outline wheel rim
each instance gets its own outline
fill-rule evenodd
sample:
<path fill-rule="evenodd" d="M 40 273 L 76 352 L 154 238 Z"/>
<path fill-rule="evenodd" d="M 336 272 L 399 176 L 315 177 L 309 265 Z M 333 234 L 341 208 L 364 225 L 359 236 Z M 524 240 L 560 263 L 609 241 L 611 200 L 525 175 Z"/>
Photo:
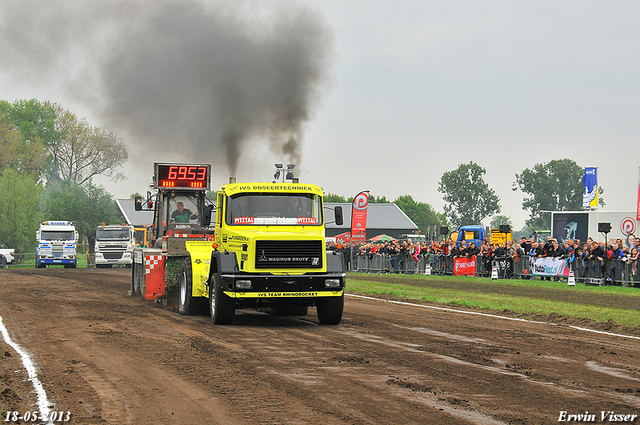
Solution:
<path fill-rule="evenodd" d="M 180 304 L 184 306 L 186 302 L 187 293 L 186 292 L 186 275 L 184 272 L 181 277 L 180 288 Z"/>
<path fill-rule="evenodd" d="M 214 318 L 216 311 L 216 297 L 215 288 L 211 288 L 210 291 L 211 291 L 210 296 L 210 307 L 212 319 Z"/>
<path fill-rule="evenodd" d="M 211 277 L 210 286 L 210 297 L 209 295 L 210 303 L 210 311 L 212 320 L 215 320 L 216 308 L 216 280 L 215 275 Z"/>

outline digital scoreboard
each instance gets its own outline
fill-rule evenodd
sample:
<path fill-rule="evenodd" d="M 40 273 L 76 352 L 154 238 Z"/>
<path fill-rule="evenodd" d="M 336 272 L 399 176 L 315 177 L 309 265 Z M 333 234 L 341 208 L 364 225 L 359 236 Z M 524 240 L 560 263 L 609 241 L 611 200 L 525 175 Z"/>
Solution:
<path fill-rule="evenodd" d="M 157 189 L 176 188 L 206 190 L 210 190 L 210 174 L 211 166 L 202 164 L 166 164 L 154 163 L 155 173 L 155 186 Z"/>

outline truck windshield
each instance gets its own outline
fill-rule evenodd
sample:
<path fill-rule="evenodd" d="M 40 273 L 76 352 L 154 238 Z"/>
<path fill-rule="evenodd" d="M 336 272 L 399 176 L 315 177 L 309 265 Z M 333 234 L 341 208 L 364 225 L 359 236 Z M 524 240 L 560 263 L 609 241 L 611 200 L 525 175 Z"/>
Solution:
<path fill-rule="evenodd" d="M 62 240 L 74 240 L 74 231 L 41 231 L 40 236 L 41 240 L 57 241 Z"/>
<path fill-rule="evenodd" d="M 98 229 L 96 232 L 96 240 L 99 241 L 128 240 L 130 239 L 130 230 L 126 228 L 121 229 Z"/>
<path fill-rule="evenodd" d="M 245 193 L 228 198 L 226 207 L 225 222 L 229 225 L 280 225 L 284 226 L 299 225 L 323 225 L 321 197 L 313 194 Z"/>
<path fill-rule="evenodd" d="M 146 232 L 147 234 L 146 229 L 135 229 L 135 241 L 137 245 L 139 245 L 144 242 L 146 243 L 146 236 L 147 238 Z"/>

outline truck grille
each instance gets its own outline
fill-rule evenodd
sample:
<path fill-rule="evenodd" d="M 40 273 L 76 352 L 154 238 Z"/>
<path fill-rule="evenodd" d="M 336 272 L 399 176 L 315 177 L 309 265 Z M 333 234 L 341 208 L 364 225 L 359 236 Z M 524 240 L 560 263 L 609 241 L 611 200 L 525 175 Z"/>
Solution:
<path fill-rule="evenodd" d="M 256 242 L 256 250 L 255 265 L 256 269 L 285 268 L 323 268 L 322 247 L 322 241 L 276 241 L 260 240 Z"/>
<path fill-rule="evenodd" d="M 103 255 L 104 258 L 110 260 L 114 260 L 121 259 L 123 254 L 122 252 L 104 252 Z"/>

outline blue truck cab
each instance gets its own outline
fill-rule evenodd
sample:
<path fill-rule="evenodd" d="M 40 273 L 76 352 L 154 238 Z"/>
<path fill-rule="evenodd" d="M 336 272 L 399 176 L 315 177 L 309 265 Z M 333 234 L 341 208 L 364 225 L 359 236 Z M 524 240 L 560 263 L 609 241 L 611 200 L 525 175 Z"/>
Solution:
<path fill-rule="evenodd" d="M 473 242 L 476 246 L 480 247 L 483 239 L 485 238 L 486 234 L 484 227 L 480 225 L 465 225 L 458 228 L 457 232 L 453 232 L 456 234 L 455 240 L 456 246 L 460 246 L 464 242 L 468 243 Z"/>

